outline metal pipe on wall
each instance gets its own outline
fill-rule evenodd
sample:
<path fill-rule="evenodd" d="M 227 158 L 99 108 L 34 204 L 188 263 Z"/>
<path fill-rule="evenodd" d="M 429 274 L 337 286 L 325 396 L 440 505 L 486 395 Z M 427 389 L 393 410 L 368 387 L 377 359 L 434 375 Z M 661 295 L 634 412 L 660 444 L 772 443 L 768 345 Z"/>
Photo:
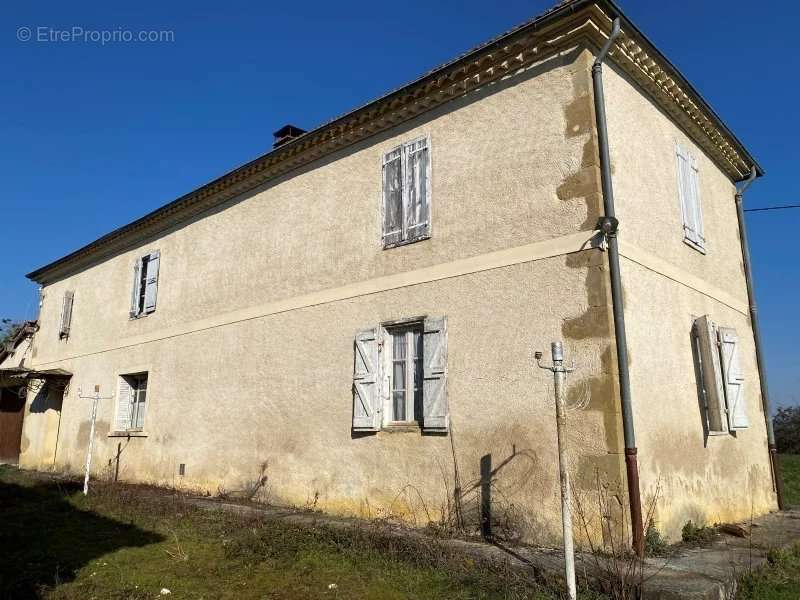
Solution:
<path fill-rule="evenodd" d="M 593 63 L 592 74 L 594 97 L 604 209 L 599 225 L 606 237 L 607 242 L 612 301 L 621 403 L 622 420 L 625 446 L 625 459 L 633 543 L 633 548 L 640 557 L 644 550 L 644 538 L 637 454 L 631 397 L 629 367 L 617 233 L 618 222 L 615 216 L 614 198 L 610 162 L 610 158 L 602 72 L 602 64 L 613 43 L 620 32 L 620 20 L 617 16 L 613 22 L 611 33 Z"/>
<path fill-rule="evenodd" d="M 753 166 L 749 177 L 737 191 L 735 195 L 735 199 L 745 275 L 748 297 L 750 317 L 754 340 L 757 364 L 759 375 L 762 404 L 767 432 L 769 453 L 773 482 L 773 487 L 776 493 L 778 506 L 781 510 L 785 508 L 783 484 L 775 441 L 768 386 L 765 369 L 758 316 L 758 310 L 752 280 L 751 260 L 743 211 L 743 196 L 757 176 L 757 169 Z"/>

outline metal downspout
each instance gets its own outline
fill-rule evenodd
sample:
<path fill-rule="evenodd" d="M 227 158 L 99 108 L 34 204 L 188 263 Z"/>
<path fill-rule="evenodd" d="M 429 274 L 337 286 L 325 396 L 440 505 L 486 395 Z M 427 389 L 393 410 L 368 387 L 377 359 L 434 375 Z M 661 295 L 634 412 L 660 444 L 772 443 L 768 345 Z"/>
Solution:
<path fill-rule="evenodd" d="M 615 216 L 615 212 L 602 72 L 602 64 L 613 43 L 620 32 L 620 18 L 614 18 L 611 34 L 594 61 L 592 69 L 595 114 L 597 127 L 602 190 L 604 206 L 604 215 L 600 221 L 601 228 L 606 235 L 608 254 L 615 333 L 625 450 L 625 457 L 633 547 L 638 556 L 643 555 L 644 541 L 636 443 L 632 409 L 627 342 L 624 313 L 617 234 L 618 221 Z"/>
<path fill-rule="evenodd" d="M 753 287 L 750 255 L 743 209 L 743 195 L 756 178 L 757 174 L 756 168 L 752 166 L 750 176 L 742 186 L 736 191 L 735 199 L 740 237 L 742 248 L 742 254 L 748 297 L 750 317 L 754 340 L 757 364 L 759 375 L 762 404 L 767 432 L 769 453 L 773 482 L 773 488 L 776 493 L 778 506 L 782 511 L 785 507 L 783 483 L 775 442 L 768 387 L 763 354 L 758 316 L 758 310 Z"/>

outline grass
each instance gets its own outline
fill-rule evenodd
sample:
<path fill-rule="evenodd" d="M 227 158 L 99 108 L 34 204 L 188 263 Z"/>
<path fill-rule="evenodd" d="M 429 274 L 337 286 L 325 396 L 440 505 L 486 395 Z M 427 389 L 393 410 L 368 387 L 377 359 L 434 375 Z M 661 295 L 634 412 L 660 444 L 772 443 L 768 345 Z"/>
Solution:
<path fill-rule="evenodd" d="M 779 461 L 782 473 L 784 484 L 786 502 L 790 505 L 800 505 L 800 455 L 795 455 L 783 454 L 779 456 Z"/>
<path fill-rule="evenodd" d="M 795 600 L 800 597 L 800 546 L 796 546 L 788 551 L 775 552 L 770 555 L 768 565 L 762 568 L 754 570 L 743 578 L 737 599 L 750 600 Z M 785 488 L 786 502 L 790 505 L 800 505 L 800 455 L 780 455 L 779 459 Z"/>
<path fill-rule="evenodd" d="M 421 598 L 474 599 L 524 599 L 550 600 L 560 596 L 542 584 L 498 566 L 490 566 L 449 554 L 435 538 L 417 540 L 389 535 L 376 527 L 345 529 L 301 526 L 197 509 L 178 494 L 140 486 L 96 484 L 86 499 L 76 483 L 59 482 L 7 467 L 0 467 L 0 548 L 4 549 L 0 570 L 0 598 L 109 599 L 159 598 L 162 587 L 170 590 L 169 598 L 360 599 L 393 600 Z"/>

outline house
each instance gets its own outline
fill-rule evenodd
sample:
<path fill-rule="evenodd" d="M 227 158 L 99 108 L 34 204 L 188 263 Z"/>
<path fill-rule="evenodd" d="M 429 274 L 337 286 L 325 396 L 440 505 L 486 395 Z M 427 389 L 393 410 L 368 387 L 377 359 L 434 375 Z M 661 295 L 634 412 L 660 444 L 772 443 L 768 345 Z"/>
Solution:
<path fill-rule="evenodd" d="M 94 446 L 94 475 L 215 492 L 258 494 L 262 499 L 343 514 L 402 518 L 413 524 L 452 518 L 470 525 L 489 519 L 531 542 L 561 539 L 553 380 L 535 366 L 534 353 L 561 339 L 575 370 L 567 379 L 570 470 L 576 495 L 611 488 L 625 515 L 655 502 L 654 525 L 674 540 L 687 520 L 711 522 L 748 518 L 777 507 L 757 356 L 736 202 L 736 185 L 763 170 L 686 79 L 609 0 L 570 0 L 343 117 L 308 132 L 294 126 L 281 128 L 272 151 L 28 275 L 42 286 L 39 325 L 26 359 L 33 375 L 55 369 L 71 376 L 67 386 L 41 385 L 29 390 L 24 426 L 23 468 L 82 471 L 90 432 L 90 402 L 78 395 L 100 385 L 100 400 Z M 604 102 L 593 87 L 593 62 L 614 31 L 602 72 Z M 610 164 L 602 157 L 607 128 Z"/>

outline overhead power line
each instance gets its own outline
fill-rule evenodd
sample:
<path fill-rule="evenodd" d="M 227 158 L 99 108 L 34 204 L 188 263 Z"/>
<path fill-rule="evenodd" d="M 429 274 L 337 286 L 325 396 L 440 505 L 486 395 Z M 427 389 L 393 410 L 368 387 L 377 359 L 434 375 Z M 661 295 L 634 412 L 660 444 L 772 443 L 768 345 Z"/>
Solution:
<path fill-rule="evenodd" d="M 756 208 L 744 209 L 744 212 L 751 212 L 770 211 L 774 210 L 795 209 L 800 208 L 800 204 L 796 204 L 792 205 L 787 205 L 770 207 Z"/>

